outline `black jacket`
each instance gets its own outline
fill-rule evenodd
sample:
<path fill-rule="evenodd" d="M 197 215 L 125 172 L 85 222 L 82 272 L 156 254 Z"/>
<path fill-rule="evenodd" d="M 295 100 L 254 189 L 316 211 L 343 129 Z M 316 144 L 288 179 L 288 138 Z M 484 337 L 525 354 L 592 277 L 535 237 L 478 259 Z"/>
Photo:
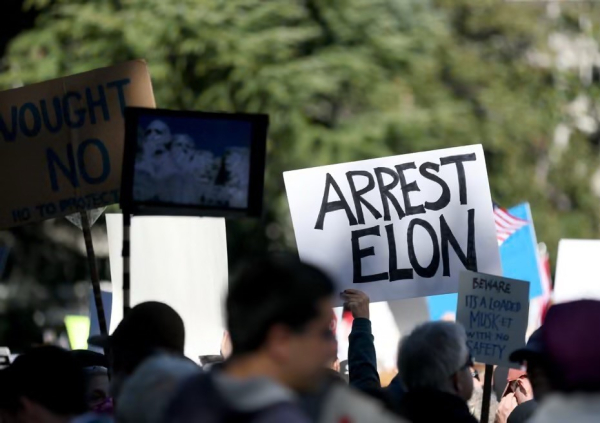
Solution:
<path fill-rule="evenodd" d="M 400 414 L 405 418 L 413 423 L 477 423 L 477 420 L 471 414 L 466 402 L 458 396 L 438 391 L 430 390 L 407 392 L 403 397 L 400 404 Z"/>
<path fill-rule="evenodd" d="M 355 318 L 352 324 L 352 330 L 349 336 L 348 361 L 349 375 L 349 382 L 351 386 L 362 391 L 367 391 L 381 388 L 379 375 L 377 371 L 376 354 L 370 320 L 365 318 Z"/>
<path fill-rule="evenodd" d="M 351 386 L 367 394 L 380 400 L 392 411 L 398 412 L 398 407 L 404 391 L 398 375 L 394 378 L 388 387 L 382 389 L 377 367 L 377 362 L 371 326 L 371 320 L 364 318 L 357 318 L 353 320 L 352 330 L 349 336 L 348 365 L 349 369 L 349 382 Z"/>

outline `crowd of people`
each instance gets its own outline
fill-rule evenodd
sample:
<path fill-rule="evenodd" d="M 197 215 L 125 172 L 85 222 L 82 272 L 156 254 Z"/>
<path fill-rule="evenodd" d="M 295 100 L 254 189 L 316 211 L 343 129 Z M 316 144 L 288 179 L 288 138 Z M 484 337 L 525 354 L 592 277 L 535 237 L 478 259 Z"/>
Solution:
<path fill-rule="evenodd" d="M 398 374 L 387 387 L 381 387 L 369 313 L 369 298 L 358 289 L 335 293 L 334 284 L 323 272 L 288 256 L 271 256 L 246 264 L 232 279 L 226 301 L 229 346 L 223 346 L 221 359 L 213 357 L 200 366 L 184 356 L 185 330 L 182 319 L 171 307 L 155 301 L 138 304 L 124 318 L 111 336 L 92 338 L 90 342 L 105 349 L 106 355 L 85 351 L 66 351 L 54 346 L 39 346 L 17 357 L 6 369 L 0 371 L 0 423 L 62 423 L 115 422 L 132 423 L 254 422 L 258 423 L 357 422 L 475 423 L 472 401 L 481 402 L 481 381 L 468 348 L 465 330 L 457 323 L 441 321 L 423 323 L 402 339 L 398 351 Z M 543 326 L 532 335 L 523 349 L 513 352 L 509 358 L 526 371 L 512 369 L 500 379 L 498 368 L 495 377 L 505 386 L 492 410 L 490 421 L 514 423 L 600 422 L 600 339 L 592 329 L 600 320 L 600 301 L 584 300 L 551 306 Z M 349 339 L 348 362 L 349 382 L 333 369 L 338 346 L 331 328 L 333 296 L 340 294 L 354 318 Z"/>

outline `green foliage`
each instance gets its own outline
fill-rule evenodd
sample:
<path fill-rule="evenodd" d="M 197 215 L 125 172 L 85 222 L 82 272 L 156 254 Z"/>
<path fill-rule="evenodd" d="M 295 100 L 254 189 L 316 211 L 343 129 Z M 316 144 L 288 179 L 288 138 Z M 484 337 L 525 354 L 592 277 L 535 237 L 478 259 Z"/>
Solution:
<path fill-rule="evenodd" d="M 255 250 L 287 248 L 294 245 L 281 173 L 292 169 L 474 143 L 484 144 L 493 197 L 504 206 L 523 201 L 531 201 L 539 239 L 546 241 L 554 253 L 560 237 L 598 237 L 598 198 L 591 192 L 590 177 L 598 166 L 598 138 L 575 132 L 566 148 L 559 150 L 552 144 L 555 125 L 568 120 L 564 107 L 583 92 L 598 100 L 598 84 L 593 88 L 582 86 L 575 72 L 531 65 L 531 51 L 548 53 L 548 36 L 558 30 L 575 35 L 583 32 L 576 24 L 580 16 L 598 16 L 598 7 L 591 4 L 565 9 L 561 18 L 549 18 L 542 7 L 491 0 L 267 0 L 191 0 L 174 2 L 161 0 L 30 0 L 30 6 L 42 10 L 35 27 L 14 39 L 6 57 L 7 69 L 0 77 L 0 85 L 5 87 L 36 82 L 137 58 L 148 60 L 158 107 L 165 108 L 269 113 L 271 118 L 265 203 L 268 211 L 263 223 L 243 222 L 229 225 L 231 254 L 235 256 Z M 597 21 L 586 34 L 599 40 Z"/>

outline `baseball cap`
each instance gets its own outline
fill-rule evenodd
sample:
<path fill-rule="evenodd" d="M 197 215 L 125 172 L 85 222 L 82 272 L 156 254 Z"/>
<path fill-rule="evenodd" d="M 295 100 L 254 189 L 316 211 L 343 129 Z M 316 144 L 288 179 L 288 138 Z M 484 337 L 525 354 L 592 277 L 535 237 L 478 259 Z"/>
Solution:
<path fill-rule="evenodd" d="M 107 348 L 115 347 L 135 350 L 152 349 L 166 349 L 177 352 L 183 353 L 185 340 L 185 332 L 183 320 L 173 308 L 163 303 L 151 301 L 138 304 L 130 310 L 110 336 L 102 335 L 91 337 L 87 343 L 100 347 Z"/>
<path fill-rule="evenodd" d="M 522 363 L 527 360 L 533 358 L 537 358 L 545 354 L 545 351 L 542 333 L 542 329 L 538 327 L 532 334 L 527 342 L 526 346 L 511 353 L 508 359 L 512 362 L 518 363 Z"/>

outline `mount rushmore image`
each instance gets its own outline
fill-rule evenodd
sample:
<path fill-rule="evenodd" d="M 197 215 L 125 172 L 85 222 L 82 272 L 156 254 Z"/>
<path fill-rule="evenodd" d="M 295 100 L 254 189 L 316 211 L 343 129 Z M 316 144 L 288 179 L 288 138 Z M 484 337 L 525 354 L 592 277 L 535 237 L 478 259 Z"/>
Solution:
<path fill-rule="evenodd" d="M 228 147 L 222 155 L 216 155 L 210 150 L 199 148 L 190 134 L 172 134 L 168 125 L 160 120 L 154 120 L 145 128 L 138 128 L 138 148 L 135 165 L 134 186 L 134 201 L 154 201 L 187 205 L 241 208 L 246 208 L 248 204 L 248 192 L 250 165 L 250 149 L 243 147 Z"/>

